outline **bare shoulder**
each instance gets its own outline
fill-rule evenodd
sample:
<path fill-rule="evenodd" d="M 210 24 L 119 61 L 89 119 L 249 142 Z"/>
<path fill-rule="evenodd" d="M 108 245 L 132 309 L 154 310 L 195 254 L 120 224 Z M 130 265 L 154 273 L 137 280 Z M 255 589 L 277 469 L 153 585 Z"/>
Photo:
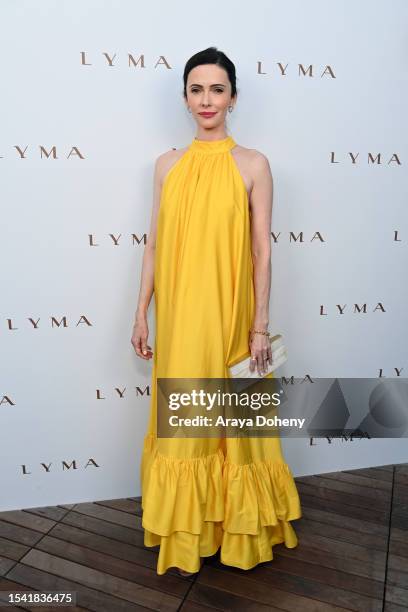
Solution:
<path fill-rule="evenodd" d="M 173 148 L 164 152 L 158 156 L 155 163 L 156 173 L 160 183 L 161 183 L 167 174 L 173 166 L 182 156 L 186 152 L 188 147 L 177 149 Z"/>
<path fill-rule="evenodd" d="M 244 163 L 254 176 L 259 176 L 266 172 L 271 172 L 269 161 L 266 155 L 258 150 L 257 149 L 249 148 L 239 145 L 233 148 L 236 156 L 241 158 Z"/>

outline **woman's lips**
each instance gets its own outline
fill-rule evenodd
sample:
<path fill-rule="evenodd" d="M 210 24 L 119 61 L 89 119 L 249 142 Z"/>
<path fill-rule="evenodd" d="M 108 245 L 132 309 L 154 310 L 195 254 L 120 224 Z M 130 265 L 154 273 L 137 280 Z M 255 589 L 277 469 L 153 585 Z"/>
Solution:
<path fill-rule="evenodd" d="M 199 114 L 202 116 L 206 118 L 212 117 L 217 113 L 215 112 L 200 112 Z"/>

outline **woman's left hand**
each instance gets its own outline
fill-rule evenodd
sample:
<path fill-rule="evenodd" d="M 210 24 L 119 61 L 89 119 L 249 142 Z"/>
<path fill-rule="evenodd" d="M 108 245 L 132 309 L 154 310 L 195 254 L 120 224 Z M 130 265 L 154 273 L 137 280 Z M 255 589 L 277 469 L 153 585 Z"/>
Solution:
<path fill-rule="evenodd" d="M 271 342 L 269 337 L 263 334 L 255 333 L 251 333 L 249 344 L 249 349 L 251 353 L 251 359 L 249 368 L 252 373 L 257 368 L 259 376 L 263 376 L 267 372 L 268 364 L 272 364 L 272 359 Z"/>

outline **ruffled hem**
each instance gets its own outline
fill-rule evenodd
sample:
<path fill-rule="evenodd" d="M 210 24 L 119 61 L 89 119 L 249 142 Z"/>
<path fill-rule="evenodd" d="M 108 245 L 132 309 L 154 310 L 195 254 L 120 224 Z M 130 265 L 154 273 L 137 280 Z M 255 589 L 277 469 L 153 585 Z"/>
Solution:
<path fill-rule="evenodd" d="M 169 457 L 159 453 L 155 447 L 155 436 L 150 433 L 145 436 L 141 466 L 142 484 L 142 525 L 145 530 L 144 543 L 147 547 L 160 546 L 157 573 L 162 574 L 170 567 L 178 567 L 190 572 L 200 571 L 200 557 L 212 556 L 220 549 L 220 561 L 224 564 L 245 569 L 250 569 L 260 563 L 273 559 L 272 547 L 281 542 L 288 548 L 297 547 L 298 539 L 290 521 L 301 518 L 302 514 L 298 492 L 290 468 L 285 462 L 269 460 L 240 465 L 225 459 L 222 449 L 210 455 L 188 459 Z"/>
<path fill-rule="evenodd" d="M 198 535 L 202 533 L 204 521 L 218 522 L 223 520 L 224 514 L 223 475 L 222 475 L 224 456 L 221 448 L 215 453 L 202 457 L 183 459 L 168 457 L 155 450 L 154 446 L 155 438 L 151 433 L 145 437 L 141 469 L 142 481 L 142 508 L 143 512 L 142 527 L 160 536 L 168 536 L 177 531 L 183 531 Z M 161 503 L 162 498 L 165 493 L 165 502 Z"/>

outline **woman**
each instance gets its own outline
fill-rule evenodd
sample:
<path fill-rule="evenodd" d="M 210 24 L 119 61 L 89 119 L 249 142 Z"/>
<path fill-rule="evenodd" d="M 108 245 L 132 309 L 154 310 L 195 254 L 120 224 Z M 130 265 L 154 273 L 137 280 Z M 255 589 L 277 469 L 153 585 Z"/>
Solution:
<path fill-rule="evenodd" d="M 226 114 L 233 111 L 237 97 L 235 67 L 226 55 L 213 46 L 192 56 L 184 68 L 184 101 L 196 124 L 196 136 L 188 147 L 163 153 L 156 161 L 154 177 L 154 198 L 150 230 L 144 253 L 140 289 L 132 342 L 138 357 L 149 360 L 153 355 L 152 392 L 149 425 L 144 441 L 141 470 L 144 541 L 146 546 L 160 546 L 156 573 L 164 574 L 169 567 L 177 567 L 183 576 L 199 571 L 203 557 L 214 555 L 219 548 L 221 563 L 246 569 L 273 558 L 272 546 L 283 541 L 287 547 L 296 547 L 298 540 L 290 521 L 301 517 L 298 493 L 290 470 L 282 456 L 279 438 L 157 438 L 157 378 L 228 378 L 228 366 L 247 351 L 251 352 L 253 367 L 263 374 L 271 355 L 268 333 L 271 265 L 270 260 L 270 233 L 273 183 L 268 160 L 261 152 L 238 145 L 226 131 Z M 147 310 L 154 290 L 155 297 L 156 331 L 154 353 L 148 343 Z"/>

